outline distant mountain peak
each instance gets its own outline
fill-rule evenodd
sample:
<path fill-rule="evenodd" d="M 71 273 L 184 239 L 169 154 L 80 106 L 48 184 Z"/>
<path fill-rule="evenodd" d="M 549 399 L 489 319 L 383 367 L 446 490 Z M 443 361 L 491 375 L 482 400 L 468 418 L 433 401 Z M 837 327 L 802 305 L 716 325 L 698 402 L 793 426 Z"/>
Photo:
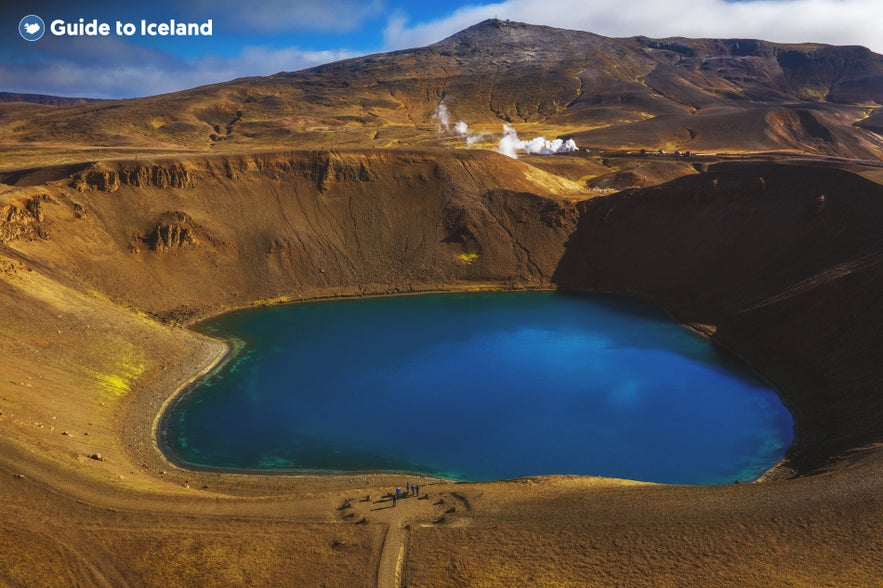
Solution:
<path fill-rule="evenodd" d="M 491 146 L 501 123 L 512 125 L 540 123 L 544 134 L 574 138 L 581 145 L 605 149 L 687 151 L 798 151 L 878 160 L 883 149 L 880 120 L 883 115 L 883 57 L 862 48 L 807 44 L 790 45 L 749 39 L 609 38 L 592 33 L 489 18 L 429 46 L 349 59 L 295 72 L 237 80 L 162 96 L 127 101 L 112 108 L 97 105 L 31 117 L 33 109 L 9 108 L 23 122 L 0 127 L 0 138 L 9 141 L 78 141 L 158 144 L 202 148 L 263 143 L 326 147 L 330 145 L 378 146 L 434 145 L 464 141 L 461 134 L 439 133 L 437 122 L 439 103 L 444 99 L 451 118 L 479 134 Z"/>
<path fill-rule="evenodd" d="M 51 106 L 66 106 L 100 101 L 101 99 L 78 97 L 65 97 L 49 95 L 20 93 L 0 92 L 0 103 L 8 103 L 19 102 L 37 104 Z"/>
<path fill-rule="evenodd" d="M 514 66 L 531 62 L 545 62 L 554 61 L 556 55 L 590 49 L 608 50 L 614 40 L 586 31 L 575 31 L 515 21 L 496 19 L 489 19 L 478 23 L 425 48 L 446 55 L 454 55 L 466 58 L 481 56 L 483 60 L 490 59 L 489 66 Z"/>

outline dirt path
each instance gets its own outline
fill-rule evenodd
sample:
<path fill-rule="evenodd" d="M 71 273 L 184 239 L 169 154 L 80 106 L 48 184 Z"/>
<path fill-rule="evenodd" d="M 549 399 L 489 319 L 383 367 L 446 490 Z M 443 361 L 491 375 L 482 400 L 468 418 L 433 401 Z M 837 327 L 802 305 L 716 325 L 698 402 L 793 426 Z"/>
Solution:
<path fill-rule="evenodd" d="M 453 506 L 464 499 L 458 493 L 443 489 L 443 485 L 428 484 L 419 496 L 405 494 L 393 503 L 391 492 L 379 497 L 347 497 L 336 509 L 343 520 L 358 524 L 368 523 L 385 525 L 386 529 L 376 574 L 376 587 L 381 588 L 400 588 L 408 543 L 411 528 L 416 525 L 436 525 L 449 524 L 451 515 L 459 510 Z M 459 511 L 469 510 L 464 508 L 461 503 Z"/>
<path fill-rule="evenodd" d="M 402 525 L 402 517 L 390 523 L 385 537 L 377 573 L 377 588 L 399 588 L 401 584 L 401 577 L 406 547 L 408 531 Z"/>

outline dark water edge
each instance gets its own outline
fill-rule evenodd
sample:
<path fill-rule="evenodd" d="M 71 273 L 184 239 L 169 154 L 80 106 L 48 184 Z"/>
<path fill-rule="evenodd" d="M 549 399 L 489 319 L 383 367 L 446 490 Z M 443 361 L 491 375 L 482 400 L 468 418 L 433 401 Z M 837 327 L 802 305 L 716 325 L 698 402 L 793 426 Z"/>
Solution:
<path fill-rule="evenodd" d="M 221 365 L 172 401 L 161 417 L 157 431 L 160 448 L 172 462 L 190 469 L 244 473 L 317 474 L 347 474 L 377 472 L 392 473 L 411 473 L 464 481 L 503 479 L 532 475 L 555 474 L 597 475 L 667 483 L 692 484 L 714 484 L 752 481 L 779 462 L 793 439 L 793 425 L 791 418 L 773 391 L 749 371 L 739 359 L 674 323 L 662 310 L 621 296 L 605 295 L 565 294 L 550 292 L 498 292 L 474 294 L 426 294 L 414 296 L 371 298 L 309 302 L 229 313 L 197 325 L 197 330 L 209 335 L 229 340 L 233 337 L 237 341 L 235 348 Z M 673 460 L 674 474 L 651 466 L 661 459 L 646 452 L 618 451 L 604 439 L 587 442 L 578 438 L 582 424 L 577 419 L 575 429 L 566 433 L 558 431 L 546 435 L 559 437 L 557 453 L 567 454 L 568 459 L 552 459 L 553 455 L 542 455 L 543 436 L 527 430 L 533 428 L 536 408 L 529 405 L 536 400 L 527 399 L 528 412 L 510 411 L 513 416 L 521 419 L 521 428 L 515 427 L 509 432 L 514 436 L 527 434 L 532 440 L 528 442 L 526 452 L 535 454 L 541 464 L 551 461 L 548 471 L 542 470 L 510 471 L 500 467 L 493 455 L 483 461 L 479 459 L 465 469 L 450 465 L 458 453 L 471 455 L 475 449 L 488 445 L 487 434 L 442 440 L 438 443 L 453 445 L 446 453 L 448 461 L 444 463 L 435 458 L 416 457 L 400 450 L 416 444 L 434 444 L 432 435 L 422 436 L 430 432 L 420 427 L 403 427 L 402 431 L 388 433 L 395 443 L 382 443 L 380 448 L 365 448 L 361 442 L 353 439 L 348 433 L 328 434 L 328 430 L 311 429 L 308 422 L 300 424 L 307 430 L 271 432 L 265 423 L 258 422 L 253 430 L 263 435 L 269 446 L 287 447 L 286 451 L 253 450 L 231 457 L 230 447 L 250 440 L 251 434 L 233 426 L 245 416 L 242 406 L 221 425 L 235 432 L 220 436 L 228 453 L 206 459 L 206 447 L 193 449 L 193 439 L 174 431 L 181 425 L 181 415 L 218 394 L 218 387 L 224 388 L 222 381 L 252 368 L 259 345 L 267 343 L 265 334 L 251 332 L 239 333 L 235 330 L 254 320 L 255 313 L 267 313 L 271 318 L 262 325 L 280 323 L 292 327 L 283 316 L 293 310 L 310 313 L 319 308 L 320 320 L 304 321 L 300 316 L 301 337 L 309 349 L 320 343 L 331 346 L 332 353 L 339 353 L 335 339 L 314 330 L 322 321 L 344 314 L 343 321 L 358 323 L 359 318 L 350 311 L 355 307 L 341 305 L 380 304 L 371 313 L 381 312 L 379 321 L 368 321 L 370 331 L 402 312 L 415 321 L 426 311 L 397 312 L 396 306 L 429 303 L 430 307 L 444 307 L 458 300 L 467 307 L 478 306 L 478 315 L 492 313 L 498 304 L 519 312 L 536 310 L 535 306 L 554 301 L 554 305 L 564 304 L 591 305 L 604 314 L 626 317 L 631 321 L 647 321 L 651 326 L 630 334 L 629 329 L 614 328 L 612 332 L 604 332 L 604 342 L 577 343 L 575 364 L 583 360 L 579 353 L 605 353 L 611 349 L 623 348 L 632 356 L 624 360 L 627 367 L 644 353 L 644 360 L 655 366 L 648 372 L 665 371 L 667 361 L 694 363 L 702 365 L 703 377 L 712 377 L 712 388 L 731 378 L 740 381 L 756 393 L 761 390 L 761 411 L 773 414 L 761 428 L 768 435 L 770 425 L 775 427 L 774 435 L 754 448 L 754 454 L 740 457 L 725 468 L 718 463 L 730 459 L 725 456 L 699 456 L 709 471 L 704 473 L 689 472 L 682 465 L 693 461 L 688 457 Z M 534 321 L 529 328 L 537 332 L 530 336 L 520 336 L 526 341 L 532 341 L 539 333 L 555 346 L 557 337 L 574 337 L 568 330 L 569 314 L 564 321 L 564 325 Z M 469 345 L 471 327 L 449 328 L 435 325 L 454 346 Z M 608 459 L 601 459 L 601 465 L 570 467 L 567 460 L 577 462 L 590 453 L 609 453 Z M 699 430 L 700 437 L 692 442 L 677 442 L 672 446 L 687 449 L 696 445 L 705 445 L 709 429 L 707 425 Z M 643 423 L 639 422 L 624 423 L 621 428 L 626 436 L 640 437 Z M 648 401 L 662 412 L 666 403 L 657 398 L 661 391 L 648 388 Z M 499 416 L 492 403 L 484 398 L 485 419 L 492 421 Z M 535 359 L 528 354 L 506 365 L 508 370 L 519 370 L 521 365 Z M 492 379 L 483 382 L 491 397 L 502 393 L 497 382 Z M 469 420 L 471 411 L 461 407 L 456 411 L 443 413 L 446 419 L 461 416 Z M 373 361 L 347 357 L 347 366 L 361 369 Z M 644 474 L 640 468 L 617 466 L 624 462 L 637 457 L 637 462 L 646 461 Z M 490 348 L 509 346 L 509 334 L 490 341 Z M 401 424 L 420 418 L 418 402 L 418 415 L 404 415 L 391 422 Z M 507 452 L 507 442 L 496 439 L 493 446 L 502 455 Z M 630 401 L 628 393 L 611 395 L 612 402 Z M 409 367 L 411 377 L 424 359 L 417 357 Z M 650 449 L 661 441 L 652 435 L 643 441 Z M 359 420 L 350 418 L 342 426 L 350 428 L 359 428 Z M 457 382 L 442 370 L 436 377 Z M 407 345 L 395 354 L 408 355 L 411 351 Z M 333 424 L 339 418 L 333 413 L 325 422 Z M 519 297 L 528 297 L 525 307 L 519 307 Z M 566 410 L 574 412 L 573 393 Z M 565 345 L 559 351 L 566 354 L 574 352 Z M 255 382 L 251 382 L 248 393 L 255 393 Z M 334 410 L 339 410 L 343 404 L 331 402 Z M 274 423 L 286 425 L 286 421 L 270 418 Z M 402 402 L 393 395 L 392 407 Z M 566 362 L 552 369 L 549 374 L 561 369 Z M 331 376 L 327 372 L 319 375 L 321 380 Z M 415 394 L 412 388 L 405 390 L 404 395 Z M 498 423 L 494 423 L 495 429 L 507 429 Z M 664 437 L 672 433 L 664 431 L 656 435 Z M 593 375 L 603 377 L 604 368 Z M 670 358 L 660 364 L 660 355 Z M 537 406 L 549 405 L 549 402 L 537 402 Z M 292 460 L 292 448 L 299 457 Z M 548 397 L 549 390 L 543 389 L 543 397 Z M 544 413 L 540 417 L 549 421 L 549 415 Z M 516 400 L 524 401 L 524 391 Z M 665 340 L 673 334 L 675 342 Z M 314 409 L 329 409 L 315 404 Z M 591 407 L 590 403 L 583 403 L 582 408 Z M 374 417 L 367 415 L 364 420 L 371 421 Z M 278 340 L 271 337 L 271 347 Z M 322 386 L 313 379 L 311 385 Z M 443 395 L 449 395 L 451 390 L 444 390 Z M 365 339 L 365 330 L 358 333 Z M 424 406 L 423 410 L 430 410 L 432 406 Z M 475 394 L 467 399 L 474 402 Z M 510 395 L 506 400 L 512 401 L 514 396 Z"/>

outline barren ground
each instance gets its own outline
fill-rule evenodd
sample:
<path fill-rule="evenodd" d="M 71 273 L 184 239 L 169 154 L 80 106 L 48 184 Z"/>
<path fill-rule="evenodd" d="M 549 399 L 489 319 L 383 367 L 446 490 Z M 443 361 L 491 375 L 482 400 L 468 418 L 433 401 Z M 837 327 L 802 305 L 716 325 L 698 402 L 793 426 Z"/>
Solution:
<path fill-rule="evenodd" d="M 883 191 L 874 168 L 747 162 L 701 171 L 681 163 L 618 163 L 615 170 L 598 161 L 557 159 L 532 165 L 487 152 L 271 152 L 254 154 L 138 156 L 87 162 L 0 187 L 0 581 L 8 585 L 174 586 L 179 585 L 413 586 L 594 585 L 883 586 L 883 453 L 881 449 L 880 227 Z M 795 418 L 798 439 L 788 461 L 759 483 L 710 487 L 663 486 L 593 478 L 551 477 L 473 484 L 419 479 L 424 497 L 405 497 L 393 509 L 384 494 L 415 479 L 398 475 L 268 476 L 185 471 L 169 463 L 155 445 L 156 419 L 171 396 L 218 361 L 227 347 L 184 328 L 189 321 L 232 308 L 320 297 L 449 290 L 557 287 L 575 290 L 621 291 L 662 304 L 676 316 L 742 356 L 776 385 Z M 622 181 L 624 169 L 663 185 L 615 193 L 587 187 L 587 176 Z"/>

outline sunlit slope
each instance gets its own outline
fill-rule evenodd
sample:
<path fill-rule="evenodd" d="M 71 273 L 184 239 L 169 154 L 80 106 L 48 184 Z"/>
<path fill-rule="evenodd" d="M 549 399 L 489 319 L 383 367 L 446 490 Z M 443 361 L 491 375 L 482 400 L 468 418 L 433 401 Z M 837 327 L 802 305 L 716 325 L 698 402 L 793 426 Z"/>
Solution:
<path fill-rule="evenodd" d="M 514 124 L 523 134 L 574 135 L 582 146 L 721 151 L 785 150 L 876 159 L 883 150 L 877 121 L 883 101 L 883 57 L 864 48 L 817 45 L 785 45 L 753 40 L 611 38 L 585 33 L 490 19 L 427 47 L 351 59 L 298 72 L 243 79 L 155 97 L 46 108 L 4 109 L 0 125 L 0 141 L 9 143 L 86 145 L 172 149 L 224 150 L 273 145 L 331 148 L 362 146 L 393 147 L 439 141 L 438 119 L 433 116 L 443 99 L 452 122 L 462 120 L 479 133 L 500 133 L 502 123 Z"/>

